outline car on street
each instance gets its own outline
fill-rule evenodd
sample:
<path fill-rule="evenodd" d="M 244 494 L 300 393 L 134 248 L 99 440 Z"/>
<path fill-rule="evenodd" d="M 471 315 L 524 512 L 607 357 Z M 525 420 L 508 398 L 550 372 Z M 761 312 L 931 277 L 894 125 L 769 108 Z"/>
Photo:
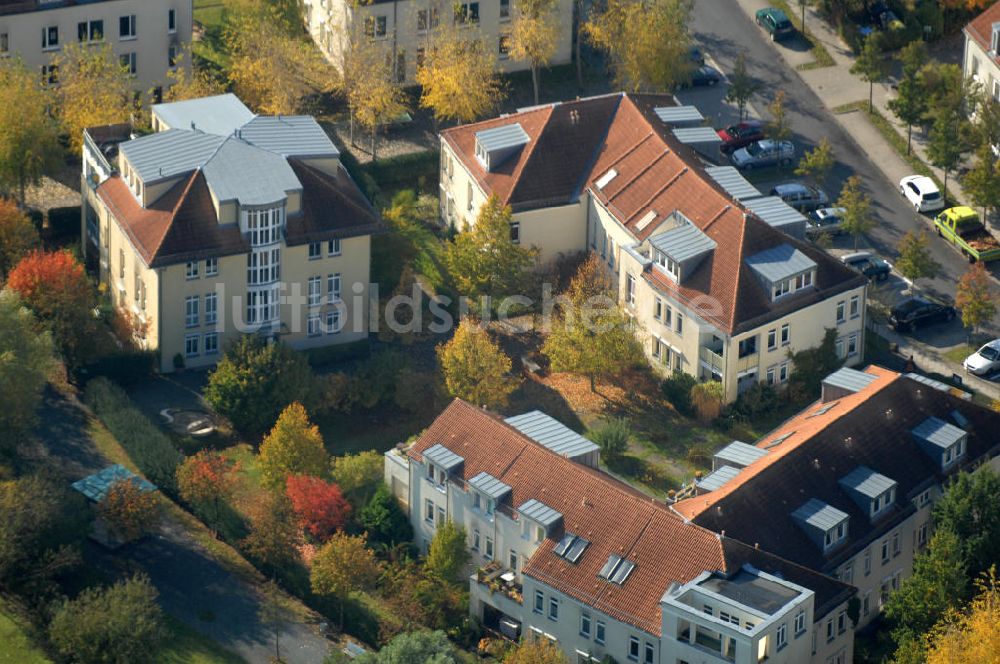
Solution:
<path fill-rule="evenodd" d="M 963 363 L 964 368 L 971 373 L 977 375 L 989 375 L 1000 370 L 1000 339 L 994 339 L 981 347 L 974 353 L 965 359 Z"/>
<path fill-rule="evenodd" d="M 934 224 L 937 234 L 952 243 L 970 263 L 1000 260 L 1000 241 L 984 226 L 975 210 L 966 206 L 957 206 L 945 210 L 935 217 Z"/>
<path fill-rule="evenodd" d="M 722 81 L 722 74 L 714 68 L 708 65 L 703 65 L 695 68 L 692 72 L 691 77 L 686 87 L 710 87 L 715 85 Z"/>
<path fill-rule="evenodd" d="M 747 120 L 727 127 L 717 132 L 722 141 L 722 145 L 720 149 L 723 153 L 728 154 L 738 149 L 764 138 L 764 122 L 753 120 Z"/>
<path fill-rule="evenodd" d="M 842 233 L 841 222 L 844 214 L 846 210 L 841 207 L 823 207 L 812 212 L 808 215 L 807 220 L 806 233 L 807 237 L 814 239 L 824 234 L 834 236 Z"/>
<path fill-rule="evenodd" d="M 927 212 L 939 210 L 944 208 L 944 200 L 938 187 L 930 177 L 919 175 L 911 175 L 901 179 L 899 185 L 900 193 L 907 199 L 917 212 Z"/>
<path fill-rule="evenodd" d="M 891 308 L 889 320 L 889 325 L 898 332 L 913 332 L 919 327 L 952 321 L 958 313 L 952 306 L 920 296 L 912 296 L 904 299 Z"/>
<path fill-rule="evenodd" d="M 791 22 L 785 13 L 780 9 L 771 7 L 758 10 L 755 14 L 755 20 L 758 26 L 761 26 L 769 35 L 772 41 L 778 41 L 790 37 L 795 34 L 795 29 Z"/>
<path fill-rule="evenodd" d="M 771 189 L 770 195 L 780 197 L 785 203 L 801 212 L 807 212 L 827 206 L 829 199 L 825 192 L 820 188 L 799 183 L 792 182 L 777 185 Z"/>
<path fill-rule="evenodd" d="M 885 281 L 890 275 L 892 266 L 889 262 L 867 251 L 861 251 L 843 255 L 840 259 L 842 263 L 859 271 L 871 280 L 880 281 Z"/>
<path fill-rule="evenodd" d="M 795 156 L 795 148 L 791 141 L 776 141 L 768 139 L 763 139 L 750 144 L 733 152 L 730 157 L 731 164 L 740 170 L 749 170 L 771 166 L 786 166 L 792 163 Z"/>

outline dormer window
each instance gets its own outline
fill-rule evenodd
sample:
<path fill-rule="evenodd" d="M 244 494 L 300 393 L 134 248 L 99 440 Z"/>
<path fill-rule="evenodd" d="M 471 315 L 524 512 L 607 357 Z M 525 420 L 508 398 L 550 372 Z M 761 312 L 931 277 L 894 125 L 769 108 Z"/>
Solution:
<path fill-rule="evenodd" d="M 464 464 L 464 459 L 440 444 L 435 444 L 423 452 L 424 461 L 427 465 L 427 479 L 440 488 L 445 486 L 450 475 Z"/>
<path fill-rule="evenodd" d="M 835 546 L 845 539 L 847 535 L 847 521 L 845 520 L 834 527 L 827 531 L 824 539 L 825 549 L 829 549 Z"/>
<path fill-rule="evenodd" d="M 968 433 L 962 429 L 936 417 L 929 417 L 912 430 L 912 434 L 917 440 L 923 450 L 940 464 L 942 470 L 947 470 L 963 457 L 966 450 Z"/>
<path fill-rule="evenodd" d="M 518 506 L 518 512 L 522 520 L 522 538 L 539 543 L 547 537 L 562 519 L 562 514 L 541 502 L 533 498 Z"/>
<path fill-rule="evenodd" d="M 511 491 L 511 487 L 488 473 L 482 471 L 469 481 L 469 489 L 473 495 L 473 508 L 490 517 L 494 514 L 497 504 Z"/>
<path fill-rule="evenodd" d="M 529 142 L 530 138 L 519 123 L 511 124 L 480 131 L 475 134 L 475 154 L 478 161 L 488 172 L 492 172 L 511 156 L 517 152 Z"/>
<path fill-rule="evenodd" d="M 840 479 L 839 483 L 861 510 L 866 511 L 873 520 L 886 511 L 895 501 L 897 482 L 865 466 L 858 466 L 847 475 Z"/>
<path fill-rule="evenodd" d="M 656 268 L 676 282 L 681 282 L 687 274 L 692 273 L 703 260 L 712 254 L 717 244 L 680 212 L 675 211 L 658 226 L 656 233 L 649 240 Z"/>
<path fill-rule="evenodd" d="M 772 301 L 776 301 L 784 296 L 814 286 L 817 264 L 802 252 L 788 244 L 782 244 L 754 255 L 746 259 L 747 264 L 752 268 L 761 282 L 770 291 Z"/>
<path fill-rule="evenodd" d="M 675 261 L 665 254 L 659 251 L 654 251 L 655 263 L 669 276 L 675 281 L 679 281 L 680 277 L 680 272 L 678 264 Z"/>
<path fill-rule="evenodd" d="M 848 514 L 818 499 L 811 499 L 791 513 L 792 518 L 815 544 L 821 548 L 825 553 L 836 547 L 846 539 L 848 534 Z"/>
<path fill-rule="evenodd" d="M 1000 23 L 995 23 L 992 25 L 991 44 L 991 51 L 995 56 L 1000 50 Z"/>

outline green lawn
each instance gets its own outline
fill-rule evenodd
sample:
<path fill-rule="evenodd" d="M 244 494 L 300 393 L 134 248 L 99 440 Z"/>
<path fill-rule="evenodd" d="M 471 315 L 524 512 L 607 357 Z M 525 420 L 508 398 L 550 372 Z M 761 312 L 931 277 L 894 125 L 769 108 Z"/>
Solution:
<path fill-rule="evenodd" d="M 173 619 L 168 619 L 169 634 L 165 640 L 165 645 L 158 654 L 155 660 L 157 664 L 245 664 L 245 660 L 234 654 L 224 649 L 212 640 L 182 623 Z"/>
<path fill-rule="evenodd" d="M 25 622 L 0 598 L 0 664 L 51 664 L 51 660 L 39 649 L 34 645 L 28 633 L 28 628 Z"/>

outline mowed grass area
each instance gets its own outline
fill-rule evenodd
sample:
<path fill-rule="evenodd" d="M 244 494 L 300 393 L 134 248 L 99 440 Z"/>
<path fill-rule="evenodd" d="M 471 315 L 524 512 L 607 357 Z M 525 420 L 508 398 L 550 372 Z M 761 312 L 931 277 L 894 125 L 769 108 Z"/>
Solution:
<path fill-rule="evenodd" d="M 155 658 L 156 664 L 245 664 L 245 660 L 235 654 L 224 649 L 216 643 L 195 630 L 176 620 L 168 617 L 167 626 L 169 631 L 164 641 L 164 645 Z"/>
<path fill-rule="evenodd" d="M 52 660 L 47 657 L 42 650 L 35 646 L 29 634 L 29 627 L 9 604 L 0 598 L 0 664 L 51 664 Z"/>

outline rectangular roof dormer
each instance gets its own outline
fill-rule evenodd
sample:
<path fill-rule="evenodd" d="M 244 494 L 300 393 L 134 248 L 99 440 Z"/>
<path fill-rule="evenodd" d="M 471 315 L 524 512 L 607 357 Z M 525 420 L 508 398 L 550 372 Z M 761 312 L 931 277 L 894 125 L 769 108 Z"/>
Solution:
<path fill-rule="evenodd" d="M 947 469 L 963 456 L 966 450 L 968 435 L 966 431 L 934 416 L 928 418 L 912 430 L 912 434 L 926 453 L 939 464 L 942 469 Z"/>
<path fill-rule="evenodd" d="M 813 542 L 825 552 L 833 548 L 847 538 L 849 515 L 842 511 L 820 500 L 812 498 L 794 511 L 791 516 Z"/>
<path fill-rule="evenodd" d="M 531 139 L 518 122 L 480 131 L 475 133 L 475 146 L 476 158 L 488 172 L 492 172 L 508 158 L 525 146 Z"/>
<path fill-rule="evenodd" d="M 815 284 L 817 264 L 800 250 L 788 244 L 782 244 L 752 255 L 746 259 L 747 265 L 752 268 L 761 282 L 769 291 L 770 299 L 774 301 L 788 294 L 811 287 Z"/>
<path fill-rule="evenodd" d="M 496 507 L 512 490 L 511 486 L 505 483 L 486 472 L 481 472 L 467 482 L 473 494 L 473 504 L 475 508 L 481 509 L 488 515 L 492 515 Z"/>
<path fill-rule="evenodd" d="M 840 486 L 845 489 L 854 502 L 874 520 L 883 513 L 890 505 L 894 504 L 897 485 L 895 481 L 865 466 L 859 466 L 838 481 Z"/>
<path fill-rule="evenodd" d="M 649 240 L 655 266 L 675 281 L 682 282 L 686 275 L 694 271 L 703 260 L 713 253 L 717 246 L 716 242 L 695 225 L 679 211 L 675 211 L 662 222 L 656 232 Z"/>
<path fill-rule="evenodd" d="M 464 459 L 439 443 L 432 446 L 423 452 L 423 458 L 427 468 L 427 478 L 439 486 L 444 486 L 449 477 L 463 465 Z"/>
<path fill-rule="evenodd" d="M 554 509 L 535 499 L 529 499 L 517 508 L 520 516 L 534 524 L 536 528 L 534 535 L 535 541 L 540 541 L 546 537 L 551 535 L 554 529 L 562 521 L 562 514 Z M 530 530 L 525 529 L 524 534 L 530 536 Z"/>

